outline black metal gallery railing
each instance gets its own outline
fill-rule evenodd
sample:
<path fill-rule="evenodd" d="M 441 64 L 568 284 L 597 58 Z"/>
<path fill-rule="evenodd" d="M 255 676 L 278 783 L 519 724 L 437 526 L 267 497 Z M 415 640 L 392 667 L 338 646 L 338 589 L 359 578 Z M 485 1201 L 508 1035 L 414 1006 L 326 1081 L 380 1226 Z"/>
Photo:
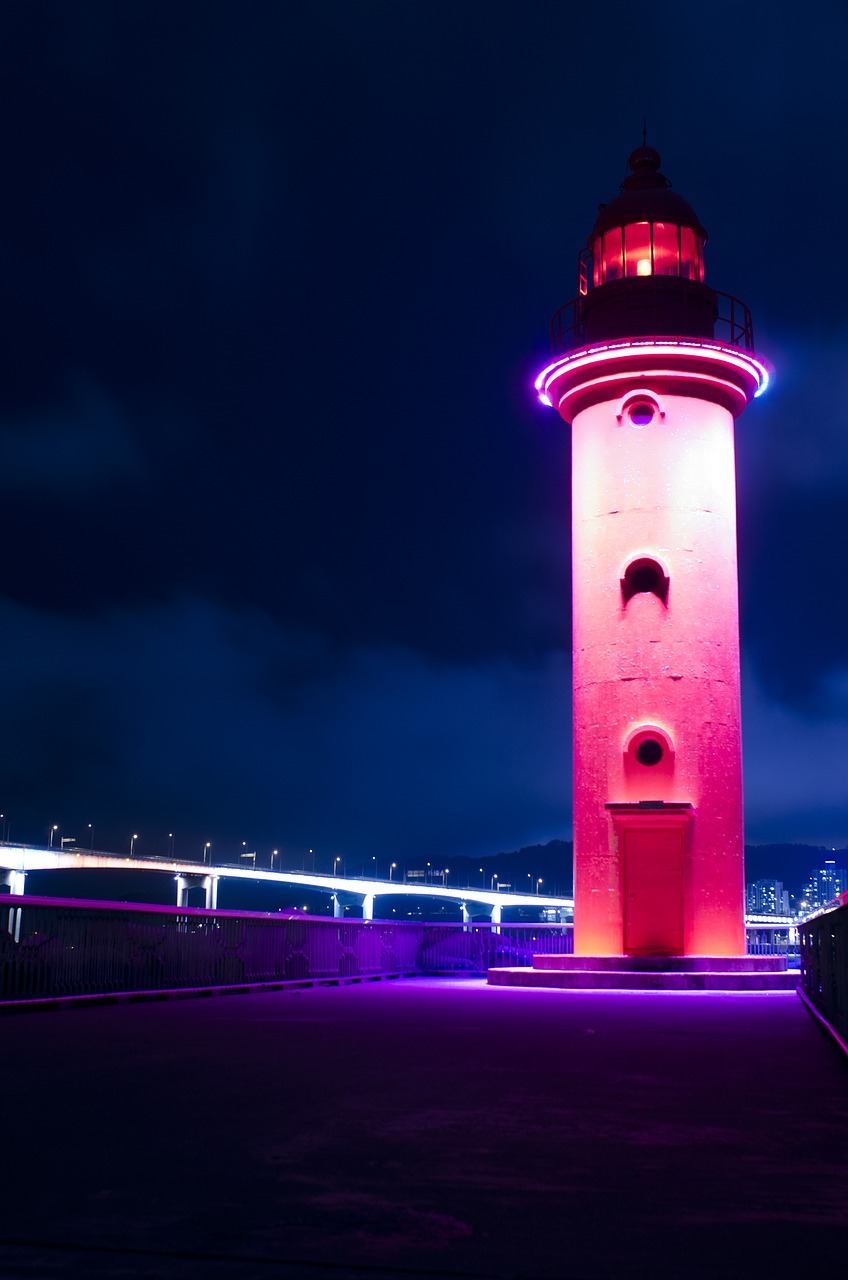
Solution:
<path fill-rule="evenodd" d="M 801 972 L 801 989 L 825 1020 L 836 1032 L 844 1043 L 848 1043 L 848 893 L 839 900 L 839 904 L 804 923 L 800 928 Z"/>
<path fill-rule="evenodd" d="M 754 351 L 754 338 L 751 312 L 745 303 L 731 295 L 713 289 L 714 307 L 710 337 L 717 342 L 750 351 Z M 584 296 L 579 296 L 570 300 L 555 312 L 551 321 L 551 354 L 556 357 L 583 346 L 592 340 L 587 328 L 584 312 Z M 667 331 L 668 311 L 668 294 L 660 288 L 652 289 L 650 282 L 640 282 L 639 324 L 634 336 L 675 336 Z M 622 295 L 620 314 L 617 318 L 614 304 L 606 304 L 604 315 L 611 332 L 623 335 L 633 333 L 632 295 Z"/>

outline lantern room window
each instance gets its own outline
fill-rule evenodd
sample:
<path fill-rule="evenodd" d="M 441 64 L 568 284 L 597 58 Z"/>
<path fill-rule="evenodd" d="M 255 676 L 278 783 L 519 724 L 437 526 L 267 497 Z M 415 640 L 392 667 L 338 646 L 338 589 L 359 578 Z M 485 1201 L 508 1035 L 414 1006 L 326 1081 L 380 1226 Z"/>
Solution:
<path fill-rule="evenodd" d="M 648 276 L 652 274 L 651 244 L 651 225 L 647 221 L 628 225 L 624 229 L 625 259 L 625 275 L 629 277 L 636 276 Z"/>
<path fill-rule="evenodd" d="M 667 223 L 653 223 L 654 274 L 676 276 L 680 275 L 680 256 L 679 229 L 676 225 Z"/>
<path fill-rule="evenodd" d="M 593 246 L 593 282 L 595 286 L 604 283 L 621 278 L 624 273 L 623 265 L 622 228 L 618 227 L 605 233 L 603 237 L 598 237 Z"/>
<path fill-rule="evenodd" d="M 703 282 L 703 241 L 691 227 L 682 227 L 666 222 L 641 222 L 611 229 L 595 239 L 592 245 L 593 265 L 592 278 L 594 287 L 622 278 L 655 275 L 676 276 Z"/>
<path fill-rule="evenodd" d="M 681 247 L 681 276 L 689 279 L 703 281 L 703 271 L 702 244 L 699 238 L 691 228 L 683 227 L 680 229 Z"/>

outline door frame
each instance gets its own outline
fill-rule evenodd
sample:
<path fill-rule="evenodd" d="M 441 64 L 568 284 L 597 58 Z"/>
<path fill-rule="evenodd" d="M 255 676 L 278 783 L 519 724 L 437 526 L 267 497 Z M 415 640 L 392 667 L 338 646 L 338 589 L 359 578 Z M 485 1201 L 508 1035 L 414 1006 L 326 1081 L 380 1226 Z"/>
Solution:
<path fill-rule="evenodd" d="M 694 820 L 694 806 L 688 802 L 643 801 L 631 803 L 607 803 L 605 807 L 610 814 L 617 848 L 622 954 L 632 955 L 665 954 L 654 951 L 625 949 L 627 914 L 625 850 L 627 832 L 680 831 L 682 860 L 680 894 L 680 911 L 682 946 L 680 953 L 686 955 L 686 941 L 691 914 L 689 898 L 691 837 Z"/>

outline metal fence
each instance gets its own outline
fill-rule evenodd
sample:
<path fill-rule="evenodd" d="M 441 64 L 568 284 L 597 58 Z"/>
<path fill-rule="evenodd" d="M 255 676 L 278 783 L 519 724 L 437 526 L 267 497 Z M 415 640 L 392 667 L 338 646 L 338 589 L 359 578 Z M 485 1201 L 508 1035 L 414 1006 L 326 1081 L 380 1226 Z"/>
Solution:
<path fill-rule="evenodd" d="M 712 290 L 714 310 L 712 331 L 709 336 L 718 342 L 739 347 L 751 353 L 755 349 L 751 311 L 741 300 L 717 290 Z M 555 357 L 585 345 L 589 341 L 584 316 L 584 295 L 579 295 L 566 303 L 555 312 L 551 321 L 551 354 Z M 668 293 L 664 287 L 669 277 L 649 277 L 639 281 L 639 313 L 641 325 L 640 334 L 660 337 L 667 332 L 663 326 L 667 324 Z M 632 294 L 621 295 L 621 316 L 612 316 L 612 330 L 622 337 L 633 332 Z M 609 310 L 604 310 L 605 321 L 610 319 Z"/>
<path fill-rule="evenodd" d="M 533 954 L 571 951 L 572 926 L 452 925 L 286 917 L 276 914 L 95 903 L 32 897 L 6 897 L 0 900 L 0 1001 L 111 993 L 322 980 L 341 980 L 397 973 L 484 973 L 492 965 L 529 965 Z"/>
<path fill-rule="evenodd" d="M 534 955 L 566 955 L 573 951 L 572 924 L 455 924 L 325 919 L 253 912 L 130 905 L 34 897 L 4 896 L 0 901 L 0 1001 L 285 982 L 337 981 L 391 974 L 485 974 L 490 967 L 530 966 Z M 749 927 L 749 954 L 791 954 L 789 931 Z"/>
<path fill-rule="evenodd" d="M 799 941 L 797 926 L 776 926 L 760 923 L 746 925 L 746 949 L 748 955 L 786 956 L 788 969 L 800 968 Z"/>
<path fill-rule="evenodd" d="M 801 989 L 826 1021 L 837 1033 L 844 1043 L 848 1042 L 848 894 L 843 894 L 839 905 L 805 922 L 800 928 L 801 962 Z"/>

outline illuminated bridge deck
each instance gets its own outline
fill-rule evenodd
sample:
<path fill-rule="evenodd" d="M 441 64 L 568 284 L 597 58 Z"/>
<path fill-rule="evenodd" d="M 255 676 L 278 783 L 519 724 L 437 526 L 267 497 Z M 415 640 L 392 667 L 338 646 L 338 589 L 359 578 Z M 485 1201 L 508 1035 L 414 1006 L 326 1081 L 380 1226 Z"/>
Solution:
<path fill-rule="evenodd" d="M 583 1280 L 703 1280 L 810 1274 L 842 1274 L 848 1225 L 848 1068 L 793 993 L 718 995 L 675 993 L 568 993 L 498 988 L 464 980 L 416 979 L 213 999 L 122 1005 L 5 1017 L 4 1192 L 0 1212 L 0 1274 L 28 1280 L 73 1276 L 259 1280 L 268 1277 L 531 1277 Z"/>

